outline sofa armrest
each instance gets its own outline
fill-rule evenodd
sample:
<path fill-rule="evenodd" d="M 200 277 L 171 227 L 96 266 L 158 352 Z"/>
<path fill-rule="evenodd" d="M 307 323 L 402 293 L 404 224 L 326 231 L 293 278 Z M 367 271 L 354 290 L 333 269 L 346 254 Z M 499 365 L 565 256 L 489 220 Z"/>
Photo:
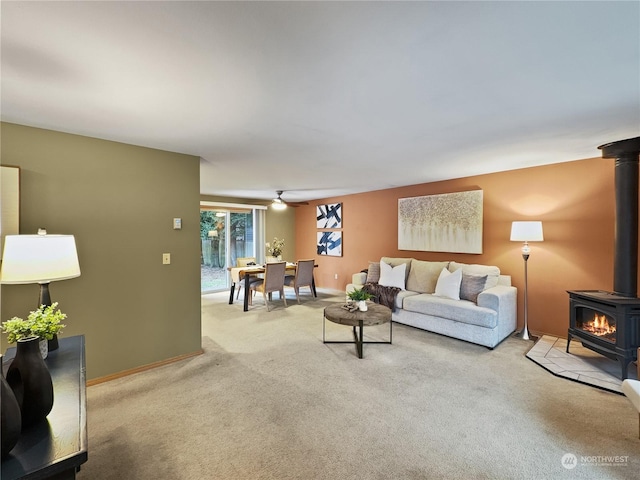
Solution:
<path fill-rule="evenodd" d="M 362 272 L 360 272 L 352 275 L 352 284 L 357 285 L 363 286 L 366 282 L 367 274 Z"/>
<path fill-rule="evenodd" d="M 498 313 L 498 323 L 504 328 L 512 328 L 515 330 L 517 323 L 517 288 L 512 286 L 498 285 L 482 292 L 478 295 L 477 304 L 478 306 L 492 309 Z"/>

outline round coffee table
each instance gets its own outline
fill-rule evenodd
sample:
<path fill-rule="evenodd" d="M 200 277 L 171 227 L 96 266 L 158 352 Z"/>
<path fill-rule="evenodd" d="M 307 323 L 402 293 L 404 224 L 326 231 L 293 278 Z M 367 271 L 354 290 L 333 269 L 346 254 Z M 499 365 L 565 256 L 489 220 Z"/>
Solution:
<path fill-rule="evenodd" d="M 323 343 L 355 343 L 359 359 L 363 359 L 363 344 L 392 344 L 392 324 L 391 320 L 392 314 L 391 310 L 385 306 L 373 303 L 367 302 L 368 310 L 363 312 L 358 310 L 352 312 L 345 308 L 343 303 L 338 303 L 325 307 L 323 314 Z M 334 323 L 352 326 L 353 328 L 354 341 L 327 341 L 325 335 L 325 319 Z M 363 326 L 380 325 L 389 322 L 389 341 L 363 341 Z"/>

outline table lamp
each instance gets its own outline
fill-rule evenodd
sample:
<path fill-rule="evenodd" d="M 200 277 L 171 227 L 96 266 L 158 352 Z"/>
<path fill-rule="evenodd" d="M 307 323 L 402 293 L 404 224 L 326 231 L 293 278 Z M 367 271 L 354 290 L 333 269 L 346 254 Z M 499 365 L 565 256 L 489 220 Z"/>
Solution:
<path fill-rule="evenodd" d="M 49 291 L 49 282 L 64 280 L 80 276 L 80 271 L 74 235 L 48 235 L 45 230 L 40 229 L 37 235 L 7 235 L 5 239 L 0 276 L 0 284 L 29 284 L 36 283 L 40 284 L 40 290 L 38 308 L 42 305 L 50 306 L 52 302 Z"/>
<path fill-rule="evenodd" d="M 513 221 L 512 225 L 510 241 L 520 241 L 524 242 L 522 249 L 522 256 L 524 260 L 524 325 L 522 330 L 515 335 L 525 340 L 530 340 L 531 338 L 528 328 L 528 294 L 527 271 L 527 263 L 531 250 L 528 244 L 531 241 L 543 241 L 543 230 L 541 221 Z"/>

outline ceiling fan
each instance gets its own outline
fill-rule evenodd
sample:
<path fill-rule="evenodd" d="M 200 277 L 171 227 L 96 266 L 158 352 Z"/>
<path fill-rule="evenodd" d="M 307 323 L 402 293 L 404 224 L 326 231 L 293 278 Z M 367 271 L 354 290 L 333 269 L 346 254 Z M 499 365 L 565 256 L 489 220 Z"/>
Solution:
<path fill-rule="evenodd" d="M 273 209 L 280 210 L 286 209 L 287 206 L 296 207 L 303 205 L 309 205 L 309 202 L 287 202 L 282 199 L 281 196 L 284 192 L 281 190 L 277 190 L 277 198 L 274 198 L 271 205 Z"/>

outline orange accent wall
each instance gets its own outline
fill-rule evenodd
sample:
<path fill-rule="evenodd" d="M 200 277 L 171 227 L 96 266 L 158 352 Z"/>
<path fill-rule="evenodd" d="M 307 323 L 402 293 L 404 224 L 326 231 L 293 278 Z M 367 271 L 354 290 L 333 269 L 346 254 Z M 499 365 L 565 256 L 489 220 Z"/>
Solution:
<path fill-rule="evenodd" d="M 509 241 L 512 220 L 542 220 L 545 242 L 530 243 L 532 250 L 528 265 L 529 330 L 539 334 L 546 333 L 566 338 L 569 319 L 569 301 L 566 291 L 574 289 L 598 289 L 611 291 L 613 287 L 613 259 L 615 218 L 614 161 L 600 158 L 583 160 L 516 170 L 318 200 L 296 210 L 296 250 L 298 258 L 315 258 L 317 262 L 316 280 L 317 286 L 343 290 L 353 274 L 367 267 L 369 261 L 377 261 L 382 256 L 412 257 L 423 260 L 454 260 L 458 262 L 497 265 L 503 274 L 511 275 L 513 284 L 518 288 L 518 323 L 520 328 L 523 322 L 524 281 L 524 264 L 521 254 L 521 243 Z M 478 255 L 397 250 L 398 198 L 457 192 L 482 188 L 484 197 L 483 228 L 483 253 Z M 343 257 L 320 256 L 316 254 L 316 204 L 343 203 Z"/>

